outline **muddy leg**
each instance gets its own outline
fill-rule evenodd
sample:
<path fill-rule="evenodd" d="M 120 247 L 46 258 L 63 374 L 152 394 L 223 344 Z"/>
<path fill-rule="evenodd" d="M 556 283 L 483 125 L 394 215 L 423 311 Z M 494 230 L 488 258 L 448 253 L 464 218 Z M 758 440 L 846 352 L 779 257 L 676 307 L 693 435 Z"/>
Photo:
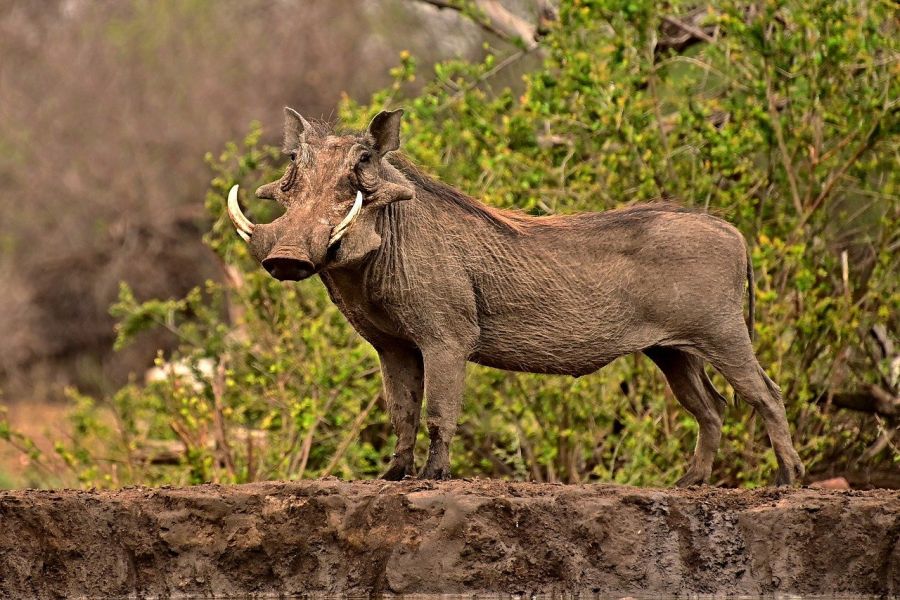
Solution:
<path fill-rule="evenodd" d="M 680 487 L 705 483 L 710 477 L 714 458 L 720 444 L 723 414 L 726 401 L 715 389 L 709 381 L 703 368 L 704 361 L 700 358 L 676 349 L 666 348 L 652 348 L 645 351 L 646 355 L 657 364 L 664 374 L 677 400 L 698 420 L 699 432 L 693 456 L 686 472 L 675 484 Z"/>
<path fill-rule="evenodd" d="M 423 366 L 421 353 L 417 349 L 409 348 L 394 348 L 379 352 L 382 372 L 384 395 L 397 441 L 396 447 L 387 471 L 380 477 L 387 480 L 400 480 L 407 476 L 415 476 L 414 448 L 420 417 L 423 394 Z"/>
<path fill-rule="evenodd" d="M 450 479 L 449 446 L 456 429 L 463 396 L 466 363 L 465 354 L 448 348 L 443 348 L 438 350 L 423 350 L 425 369 L 426 419 L 430 440 L 430 447 L 427 462 L 420 475 L 422 479 Z"/>
<path fill-rule="evenodd" d="M 755 408 L 762 418 L 774 450 L 779 467 L 775 483 L 780 486 L 792 484 L 804 475 L 804 468 L 800 458 L 793 446 L 780 389 L 765 373 L 754 355 L 748 336 L 745 340 L 710 355 L 708 360 L 730 383 L 738 396 Z"/>

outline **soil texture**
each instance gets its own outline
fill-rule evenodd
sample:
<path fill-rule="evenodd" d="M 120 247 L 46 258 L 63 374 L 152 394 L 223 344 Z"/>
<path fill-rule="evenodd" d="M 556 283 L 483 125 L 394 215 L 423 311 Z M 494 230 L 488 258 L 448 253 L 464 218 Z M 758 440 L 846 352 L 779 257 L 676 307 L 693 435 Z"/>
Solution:
<path fill-rule="evenodd" d="M 0 597 L 130 597 L 419 594 L 594 594 L 604 596 L 825 594 L 900 595 L 900 493 L 893 491 L 851 491 L 770 488 L 752 491 L 699 488 L 681 490 L 643 489 L 609 485 L 563 485 L 486 481 L 345 482 L 330 480 L 180 488 L 129 488 L 115 491 L 31 490 L 0 492 Z"/>

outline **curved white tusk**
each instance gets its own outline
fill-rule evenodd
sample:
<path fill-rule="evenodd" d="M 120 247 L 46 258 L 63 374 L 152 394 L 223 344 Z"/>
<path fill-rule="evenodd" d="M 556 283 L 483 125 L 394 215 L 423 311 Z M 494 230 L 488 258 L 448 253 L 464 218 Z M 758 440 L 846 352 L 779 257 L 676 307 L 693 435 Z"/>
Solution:
<path fill-rule="evenodd" d="M 228 195 L 227 206 L 228 214 L 239 236 L 246 241 L 249 241 L 255 226 L 242 212 L 238 202 L 237 195 L 239 186 L 236 183 L 230 190 Z"/>
<path fill-rule="evenodd" d="M 328 245 L 329 247 L 341 239 L 349 227 L 357 217 L 361 209 L 363 202 L 363 196 L 361 191 L 358 191 L 353 205 L 345 217 L 333 230 Z"/>

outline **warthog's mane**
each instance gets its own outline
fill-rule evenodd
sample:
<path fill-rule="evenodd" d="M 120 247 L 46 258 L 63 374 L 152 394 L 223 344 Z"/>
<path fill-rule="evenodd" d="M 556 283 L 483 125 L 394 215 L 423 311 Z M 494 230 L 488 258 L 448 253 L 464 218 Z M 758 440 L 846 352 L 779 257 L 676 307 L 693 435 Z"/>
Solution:
<path fill-rule="evenodd" d="M 426 173 L 405 156 L 396 152 L 388 156 L 389 162 L 420 190 L 426 192 L 432 197 L 440 201 L 448 202 L 469 214 L 479 218 L 505 231 L 517 233 L 526 233 L 531 229 L 538 227 L 548 227 L 563 228 L 589 220 L 592 227 L 598 229 L 615 228 L 647 221 L 660 217 L 664 213 L 669 214 L 691 212 L 695 211 L 671 201 L 658 200 L 601 212 L 535 216 L 519 211 L 491 207 Z"/>
<path fill-rule="evenodd" d="M 491 207 L 427 173 L 401 152 L 395 151 L 386 156 L 387 161 L 393 166 L 421 192 L 438 201 L 445 202 L 508 233 L 527 234 L 529 230 L 541 227 L 563 228 L 590 220 L 590 225 L 598 230 L 613 229 L 643 223 L 667 214 L 697 212 L 670 200 L 656 200 L 602 212 L 582 213 L 571 215 L 549 215 L 535 216 L 519 211 Z M 331 135 L 355 137 L 361 141 L 371 143 L 370 137 L 363 131 L 339 128 L 323 121 L 314 121 L 310 137 L 323 139 Z"/>
<path fill-rule="evenodd" d="M 512 232 L 521 232 L 524 223 L 531 218 L 523 213 L 491 207 L 426 173 L 405 156 L 395 151 L 388 158 L 389 162 L 396 168 L 420 191 L 439 201 L 447 202 L 461 209 L 468 214 L 484 220 L 498 228 Z"/>

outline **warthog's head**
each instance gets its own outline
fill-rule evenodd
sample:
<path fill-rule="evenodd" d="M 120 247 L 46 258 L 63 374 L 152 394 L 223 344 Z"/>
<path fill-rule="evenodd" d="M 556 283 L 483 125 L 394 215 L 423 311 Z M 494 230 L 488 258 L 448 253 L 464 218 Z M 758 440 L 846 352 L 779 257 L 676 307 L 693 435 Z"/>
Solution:
<path fill-rule="evenodd" d="M 378 247 L 381 240 L 376 230 L 377 209 L 393 202 L 412 199 L 415 194 L 414 186 L 384 158 L 387 153 L 398 149 L 401 110 L 380 113 L 374 117 L 366 132 L 359 134 L 331 135 L 322 127 L 312 125 L 294 110 L 285 108 L 284 152 L 290 155 L 291 162 L 280 180 L 261 186 L 256 192 L 258 198 L 278 201 L 285 209 L 284 215 L 267 224 L 254 224 L 243 215 L 237 201 L 237 186 L 232 187 L 228 200 L 228 213 L 239 235 L 248 242 L 252 253 L 272 276 L 280 280 L 302 280 L 326 268 L 354 262 Z"/>

